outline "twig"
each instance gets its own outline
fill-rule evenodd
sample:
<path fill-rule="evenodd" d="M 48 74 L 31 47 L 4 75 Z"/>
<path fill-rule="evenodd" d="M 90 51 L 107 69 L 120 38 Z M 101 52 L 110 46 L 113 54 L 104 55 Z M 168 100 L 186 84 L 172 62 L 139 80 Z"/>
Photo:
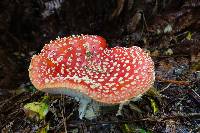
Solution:
<path fill-rule="evenodd" d="M 162 92 L 169 88 L 172 84 L 173 83 L 169 83 L 166 87 L 160 90 L 159 92 Z"/>
<path fill-rule="evenodd" d="M 200 96 L 197 92 L 192 89 L 190 94 L 192 95 L 194 99 L 196 99 L 197 102 L 200 103 Z"/>
<path fill-rule="evenodd" d="M 63 118 L 63 122 L 65 130 L 65 133 L 67 133 L 67 128 L 66 121 L 66 117 L 64 115 L 64 109 L 62 109 L 61 113 Z M 61 93 L 61 100 L 64 108 L 65 103 L 64 105 L 64 102 L 63 95 Z"/>
<path fill-rule="evenodd" d="M 191 83 L 187 81 L 183 81 L 171 80 L 162 79 L 161 77 L 156 77 L 156 81 L 157 80 L 161 82 L 169 83 L 178 85 L 179 86 L 189 86 L 190 84 Z"/>
<path fill-rule="evenodd" d="M 155 58 L 158 59 L 156 58 L 161 59 L 166 58 L 170 58 L 183 57 L 190 58 L 190 55 L 177 55 L 173 54 L 175 55 L 165 55 L 155 56 L 151 55 L 152 58 Z"/>

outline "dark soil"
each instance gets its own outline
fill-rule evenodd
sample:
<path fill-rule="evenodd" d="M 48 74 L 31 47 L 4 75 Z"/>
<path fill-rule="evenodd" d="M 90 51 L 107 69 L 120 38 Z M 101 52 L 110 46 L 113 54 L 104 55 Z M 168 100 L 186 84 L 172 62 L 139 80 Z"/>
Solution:
<path fill-rule="evenodd" d="M 122 133 L 131 132 L 177 132 L 179 133 L 200 132 L 200 47 L 200 0 L 162 0 L 158 1 L 154 0 L 134 0 L 136 1 L 128 0 L 84 0 L 1 0 L 0 3 L 0 93 L 0 127 L 3 132 L 35 132 L 39 131 L 49 124 L 49 131 L 56 132 L 97 132 L 104 133 L 111 132 Z M 74 34 L 91 34 L 103 36 L 107 41 L 110 47 L 119 46 L 124 47 L 139 46 L 149 51 L 155 63 L 156 71 L 156 81 L 152 90 L 155 90 L 146 94 L 138 101 L 130 103 L 138 108 L 133 110 L 133 106 L 125 106 L 123 110 L 123 115 L 119 117 L 114 116 L 116 112 L 106 112 L 96 119 L 92 121 L 78 119 L 78 103 L 74 100 L 68 97 L 51 95 L 49 102 L 50 108 L 45 120 L 38 122 L 27 117 L 23 109 L 24 104 L 36 101 L 40 101 L 45 94 L 34 89 L 29 80 L 28 73 L 28 68 L 32 55 L 39 52 L 45 44 L 54 39 L 58 36 L 62 37 L 71 35 Z M 159 111 L 155 113 L 151 101 L 153 98 Z"/>

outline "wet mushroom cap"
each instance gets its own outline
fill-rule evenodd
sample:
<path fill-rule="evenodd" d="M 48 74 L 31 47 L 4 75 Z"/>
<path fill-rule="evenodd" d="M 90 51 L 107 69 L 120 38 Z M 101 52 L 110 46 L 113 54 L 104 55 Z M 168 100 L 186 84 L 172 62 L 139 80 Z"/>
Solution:
<path fill-rule="evenodd" d="M 29 75 L 32 82 L 35 87 L 40 90 L 52 93 L 65 93 L 72 92 L 78 95 L 83 95 L 96 101 L 107 104 L 115 104 L 120 103 L 144 93 L 151 87 L 155 79 L 154 70 L 154 64 L 151 58 L 145 51 L 140 48 L 136 46 L 129 48 L 116 47 L 112 48 L 107 48 L 106 41 L 102 38 L 97 36 L 93 36 L 87 35 L 88 38 L 92 37 L 89 42 L 81 37 L 69 37 L 66 39 L 58 39 L 44 46 L 44 47 L 40 54 L 33 56 L 29 69 Z M 79 38 L 78 41 L 74 41 L 74 38 Z M 73 44 L 70 43 L 69 40 L 73 40 Z M 85 43 L 87 46 L 85 47 Z M 82 41 L 79 40 L 83 39 Z"/>

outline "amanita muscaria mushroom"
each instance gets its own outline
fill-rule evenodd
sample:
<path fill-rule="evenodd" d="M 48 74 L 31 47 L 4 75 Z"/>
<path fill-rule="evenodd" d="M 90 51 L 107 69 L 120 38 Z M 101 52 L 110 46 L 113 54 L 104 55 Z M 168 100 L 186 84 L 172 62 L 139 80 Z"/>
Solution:
<path fill-rule="evenodd" d="M 151 87 L 154 80 L 154 64 L 150 56 L 143 50 L 139 47 L 135 46 L 128 48 L 121 47 L 107 48 L 106 40 L 99 36 L 89 35 L 82 35 L 80 36 L 72 36 L 65 38 L 60 38 L 45 45 L 40 54 L 33 56 L 29 69 L 29 75 L 32 82 L 35 87 L 40 90 L 51 93 L 63 93 L 72 96 L 80 98 L 91 99 L 98 102 L 106 104 L 119 104 L 124 102 L 135 97 L 144 93 Z"/>

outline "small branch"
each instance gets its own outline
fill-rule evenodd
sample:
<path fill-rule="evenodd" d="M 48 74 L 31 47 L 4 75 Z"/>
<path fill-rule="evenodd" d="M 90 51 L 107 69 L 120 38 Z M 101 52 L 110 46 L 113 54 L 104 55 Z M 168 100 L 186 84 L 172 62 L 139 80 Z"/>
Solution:
<path fill-rule="evenodd" d="M 200 105 L 200 96 L 197 92 L 192 89 L 190 94 L 192 95 L 195 100 L 196 98 L 196 100 Z"/>
<path fill-rule="evenodd" d="M 156 81 L 157 80 L 161 82 L 168 83 L 175 84 L 179 86 L 189 86 L 190 84 L 191 83 L 187 81 L 183 81 L 171 80 L 162 79 L 161 77 L 156 77 Z"/>
<path fill-rule="evenodd" d="M 67 128 L 66 121 L 66 117 L 64 115 L 64 107 L 61 112 L 63 118 L 63 122 L 65 131 L 65 133 L 67 133 Z M 62 107 L 65 105 L 63 95 L 61 94 L 62 105 L 64 105 Z"/>

